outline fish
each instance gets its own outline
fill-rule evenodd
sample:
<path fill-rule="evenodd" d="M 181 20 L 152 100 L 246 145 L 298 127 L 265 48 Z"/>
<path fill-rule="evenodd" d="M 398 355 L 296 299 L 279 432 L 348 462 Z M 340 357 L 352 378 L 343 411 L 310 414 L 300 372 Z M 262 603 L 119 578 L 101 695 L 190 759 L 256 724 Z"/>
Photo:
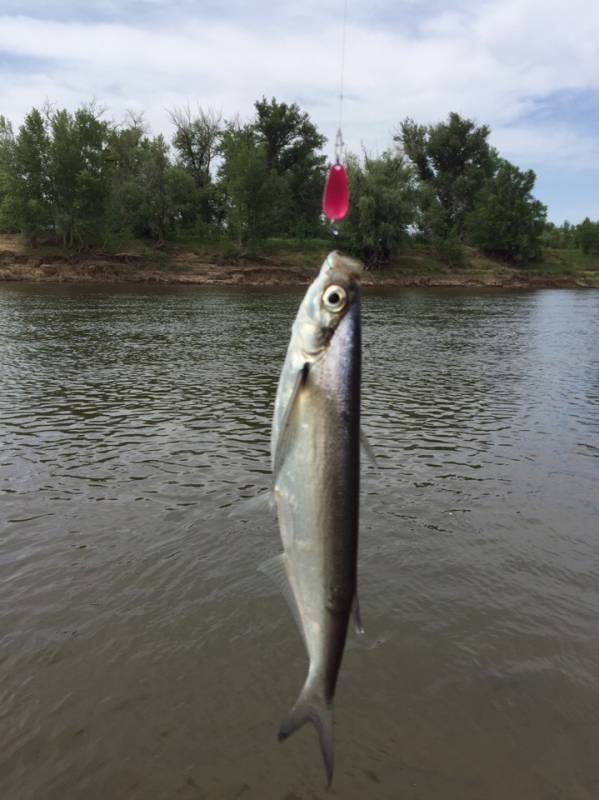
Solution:
<path fill-rule="evenodd" d="M 284 591 L 300 631 L 309 659 L 308 673 L 297 700 L 280 726 L 278 737 L 282 742 L 309 721 L 317 729 L 329 786 L 334 772 L 334 737 L 333 700 L 353 608 L 358 632 L 362 632 L 357 594 L 360 462 L 361 298 L 361 263 L 334 251 L 327 256 L 318 275 L 305 294 L 292 327 L 291 336 L 276 393 L 271 440 L 273 488 L 283 552 L 271 560 L 267 569 Z"/>

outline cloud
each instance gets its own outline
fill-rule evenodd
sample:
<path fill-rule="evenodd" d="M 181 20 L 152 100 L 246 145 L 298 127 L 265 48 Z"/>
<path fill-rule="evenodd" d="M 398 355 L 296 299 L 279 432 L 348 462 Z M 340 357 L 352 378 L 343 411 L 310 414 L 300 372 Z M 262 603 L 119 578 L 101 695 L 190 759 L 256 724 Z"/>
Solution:
<path fill-rule="evenodd" d="M 502 154 L 507 154 L 521 165 L 538 170 L 549 164 L 553 167 L 575 171 L 579 169 L 590 170 L 599 170 L 599 138 L 583 134 L 571 127 L 564 125 L 548 128 L 546 126 L 522 124 L 504 128 L 498 128 L 492 133 L 491 142 Z"/>
<path fill-rule="evenodd" d="M 341 0 L 305 0 L 303 4 L 230 1 L 225 5 L 215 2 L 132 0 L 126 2 L 46 3 L 23 0 L 3 4 L 6 13 L 0 18 L 0 111 L 18 124 L 32 105 L 41 105 L 45 99 L 71 108 L 94 97 L 120 119 L 127 108 L 144 109 L 154 131 L 170 131 L 167 109 L 188 102 L 214 106 L 227 116 L 251 114 L 253 101 L 263 94 L 297 102 L 311 114 L 332 144 L 337 123 L 341 11 Z M 390 144 L 393 130 L 406 115 L 424 123 L 440 120 L 452 109 L 492 126 L 494 142 L 505 155 L 540 172 L 558 162 L 563 169 L 599 169 L 598 153 L 593 140 L 599 138 L 597 117 L 561 119 L 541 114 L 561 91 L 572 99 L 599 90 L 599 5 L 583 0 L 494 0 L 488 2 L 424 0 L 374 0 L 366 5 L 350 0 L 345 83 L 344 134 L 352 149 L 382 150 Z"/>

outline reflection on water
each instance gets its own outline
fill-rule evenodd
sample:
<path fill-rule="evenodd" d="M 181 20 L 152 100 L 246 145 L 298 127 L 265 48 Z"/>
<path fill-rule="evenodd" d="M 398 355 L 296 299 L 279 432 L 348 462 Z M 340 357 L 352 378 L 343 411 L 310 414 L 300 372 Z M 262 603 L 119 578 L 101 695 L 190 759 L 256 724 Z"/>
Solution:
<path fill-rule="evenodd" d="M 6 800 L 138 798 L 244 798 L 293 800 L 327 797 L 316 737 L 307 729 L 280 747 L 275 732 L 304 678 L 305 656 L 284 602 L 255 567 L 278 550 L 276 523 L 265 510 L 238 503 L 268 487 L 268 439 L 273 398 L 298 292 L 125 288 L 0 286 L 0 796 Z M 337 797 L 426 799 L 593 798 L 599 796 L 599 291 L 512 292 L 414 290 L 365 296 L 364 309 L 364 426 L 378 456 L 380 471 L 364 466 L 360 585 L 367 636 L 348 644 L 337 695 Z"/>

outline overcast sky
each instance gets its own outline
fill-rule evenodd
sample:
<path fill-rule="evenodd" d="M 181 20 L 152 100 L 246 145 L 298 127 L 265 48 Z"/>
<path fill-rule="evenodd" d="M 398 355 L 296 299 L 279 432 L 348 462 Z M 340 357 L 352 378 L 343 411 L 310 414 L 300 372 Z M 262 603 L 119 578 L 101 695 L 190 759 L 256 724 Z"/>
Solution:
<path fill-rule="evenodd" d="M 350 149 L 378 152 L 389 146 L 398 123 L 407 115 L 419 122 L 436 122 L 453 110 L 492 126 L 491 141 L 506 158 L 537 172 L 536 196 L 548 205 L 550 219 L 578 221 L 587 215 L 599 220 L 599 2 L 592 0 L 349 0 L 345 86 L 344 135 Z M 226 116 L 250 117 L 254 100 L 263 95 L 300 104 L 329 138 L 330 155 L 337 122 L 343 0 L 303 0 L 295 3 L 260 0 L 115 0 L 78 2 L 63 0 L 0 0 L 0 111 L 18 126 L 31 107 L 46 102 L 71 109 L 95 97 L 113 119 L 120 120 L 127 109 L 144 110 L 153 132 L 171 133 L 167 109 L 189 103 L 215 107 Z"/>

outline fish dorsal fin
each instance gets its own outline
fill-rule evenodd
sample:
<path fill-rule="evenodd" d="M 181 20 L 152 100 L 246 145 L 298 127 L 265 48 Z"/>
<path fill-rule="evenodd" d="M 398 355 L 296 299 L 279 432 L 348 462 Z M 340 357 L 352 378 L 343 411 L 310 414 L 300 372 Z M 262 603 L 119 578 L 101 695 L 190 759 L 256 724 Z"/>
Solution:
<path fill-rule="evenodd" d="M 309 363 L 305 362 L 300 370 L 295 373 L 291 391 L 287 404 L 283 411 L 273 458 L 273 482 L 275 484 L 281 467 L 285 459 L 289 446 L 290 423 L 293 411 L 301 388 L 306 381 L 309 369 Z"/>
<path fill-rule="evenodd" d="M 284 554 L 281 554 L 269 559 L 259 567 L 259 571 L 265 573 L 281 591 L 286 599 L 307 649 L 307 644 L 301 616 L 292 587 L 288 567 L 288 557 Z"/>

